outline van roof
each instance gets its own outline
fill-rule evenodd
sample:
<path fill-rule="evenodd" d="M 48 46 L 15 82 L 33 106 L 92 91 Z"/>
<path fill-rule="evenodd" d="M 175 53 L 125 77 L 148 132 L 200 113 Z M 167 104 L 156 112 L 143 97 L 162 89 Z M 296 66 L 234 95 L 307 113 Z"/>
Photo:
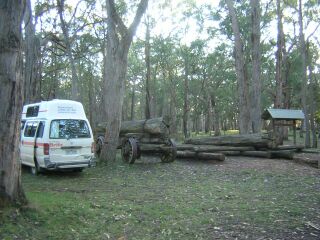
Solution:
<path fill-rule="evenodd" d="M 40 119 L 38 118 L 47 119 L 87 119 L 84 110 L 83 106 L 80 102 L 69 100 L 65 100 L 56 99 L 49 101 L 42 101 L 38 103 L 29 104 L 24 106 L 22 114 L 22 119 Z"/>

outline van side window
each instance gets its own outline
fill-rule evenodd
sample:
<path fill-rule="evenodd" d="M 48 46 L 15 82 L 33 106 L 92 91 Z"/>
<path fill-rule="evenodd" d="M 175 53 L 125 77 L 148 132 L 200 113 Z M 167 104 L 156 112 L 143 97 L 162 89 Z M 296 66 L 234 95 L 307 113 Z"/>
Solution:
<path fill-rule="evenodd" d="M 21 126 L 21 132 L 23 130 L 26 122 L 27 121 L 23 120 L 21 122 L 20 128 Z"/>
<path fill-rule="evenodd" d="M 37 137 L 38 138 L 42 138 L 43 137 L 44 129 L 44 125 L 45 127 L 44 122 L 40 122 L 39 125 L 37 132 L 36 138 Z"/>
<path fill-rule="evenodd" d="M 24 137 L 34 137 L 36 132 L 37 126 L 38 125 L 37 122 L 27 122 L 26 125 L 24 133 Z"/>
<path fill-rule="evenodd" d="M 28 107 L 26 114 L 26 117 L 37 117 L 38 115 L 39 109 L 39 105 L 35 106 Z"/>

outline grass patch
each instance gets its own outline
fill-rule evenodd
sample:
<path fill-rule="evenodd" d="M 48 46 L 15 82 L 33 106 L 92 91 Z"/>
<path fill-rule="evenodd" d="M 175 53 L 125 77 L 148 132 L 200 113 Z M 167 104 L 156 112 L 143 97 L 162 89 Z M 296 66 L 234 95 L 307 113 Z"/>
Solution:
<path fill-rule="evenodd" d="M 24 170 L 22 176 L 23 185 L 30 205 L 22 209 L 5 209 L 0 214 L 0 239 L 143 239 L 216 239 L 236 238 L 241 239 L 276 238 L 299 239 L 303 237 L 309 239 L 317 239 L 320 233 L 306 225 L 307 221 L 319 223 L 320 177 L 318 170 L 284 161 L 261 160 L 256 167 L 251 167 L 249 159 L 229 159 L 223 164 L 216 164 L 200 162 L 176 161 L 170 164 L 162 164 L 158 159 L 145 159 L 132 165 L 123 164 L 119 159 L 115 164 L 104 165 L 100 164 L 95 168 L 87 169 L 82 173 L 47 173 L 35 177 Z M 242 166 L 240 161 L 247 164 Z"/>

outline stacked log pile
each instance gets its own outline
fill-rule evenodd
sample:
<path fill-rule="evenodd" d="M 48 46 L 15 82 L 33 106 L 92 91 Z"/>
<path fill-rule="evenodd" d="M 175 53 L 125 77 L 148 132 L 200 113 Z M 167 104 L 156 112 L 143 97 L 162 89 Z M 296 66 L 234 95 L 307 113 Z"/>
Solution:
<path fill-rule="evenodd" d="M 152 118 L 154 119 L 139 120 L 127 121 L 123 121 L 120 128 L 119 139 L 118 147 L 120 148 L 124 139 L 131 137 L 138 139 L 142 143 L 148 143 L 153 144 L 162 143 L 166 142 L 169 138 L 169 130 L 167 122 L 166 124 L 166 119 L 162 118 Z M 104 136 L 106 131 L 106 122 L 101 122 L 95 129 L 95 136 Z"/>
<path fill-rule="evenodd" d="M 155 118 L 151 119 L 128 121 L 122 121 L 120 129 L 118 147 L 122 149 L 122 156 L 124 160 L 133 163 L 135 159 L 140 157 L 141 153 L 146 154 L 160 154 L 162 162 L 171 162 L 175 160 L 176 152 L 175 144 L 169 137 L 169 130 L 168 119 L 164 118 Z M 95 129 L 95 133 L 98 151 L 97 152 L 101 149 L 101 145 L 104 144 L 104 137 L 106 130 L 107 123 L 101 121 Z"/>
<path fill-rule="evenodd" d="M 225 156 L 247 156 L 251 157 L 274 158 L 278 158 L 293 159 L 294 151 L 300 151 L 304 148 L 301 146 L 275 146 L 273 139 L 269 138 L 268 135 L 260 134 L 249 134 L 247 135 L 231 135 L 215 137 L 195 138 L 187 139 L 185 143 L 177 146 L 177 158 L 188 158 L 209 159 L 223 161 L 225 158 Z"/>

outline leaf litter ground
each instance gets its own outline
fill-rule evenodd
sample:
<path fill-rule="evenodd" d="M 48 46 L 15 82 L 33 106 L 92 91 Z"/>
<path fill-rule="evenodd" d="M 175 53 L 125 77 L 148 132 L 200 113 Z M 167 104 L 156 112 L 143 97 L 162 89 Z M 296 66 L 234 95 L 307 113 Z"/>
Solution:
<path fill-rule="evenodd" d="M 87 169 L 82 173 L 63 173 L 51 172 L 35 176 L 30 175 L 27 168 L 23 170 L 22 177 L 23 185 L 30 204 L 22 209 L 9 208 L 0 212 L 0 239 L 171 239 L 320 239 L 320 173 L 319 169 L 285 160 L 238 157 L 228 157 L 225 162 L 212 162 L 180 160 L 169 164 L 162 164 L 158 158 L 144 157 L 132 165 L 123 164 L 120 159 L 113 164 L 104 165 L 100 164 L 95 168 Z"/>

